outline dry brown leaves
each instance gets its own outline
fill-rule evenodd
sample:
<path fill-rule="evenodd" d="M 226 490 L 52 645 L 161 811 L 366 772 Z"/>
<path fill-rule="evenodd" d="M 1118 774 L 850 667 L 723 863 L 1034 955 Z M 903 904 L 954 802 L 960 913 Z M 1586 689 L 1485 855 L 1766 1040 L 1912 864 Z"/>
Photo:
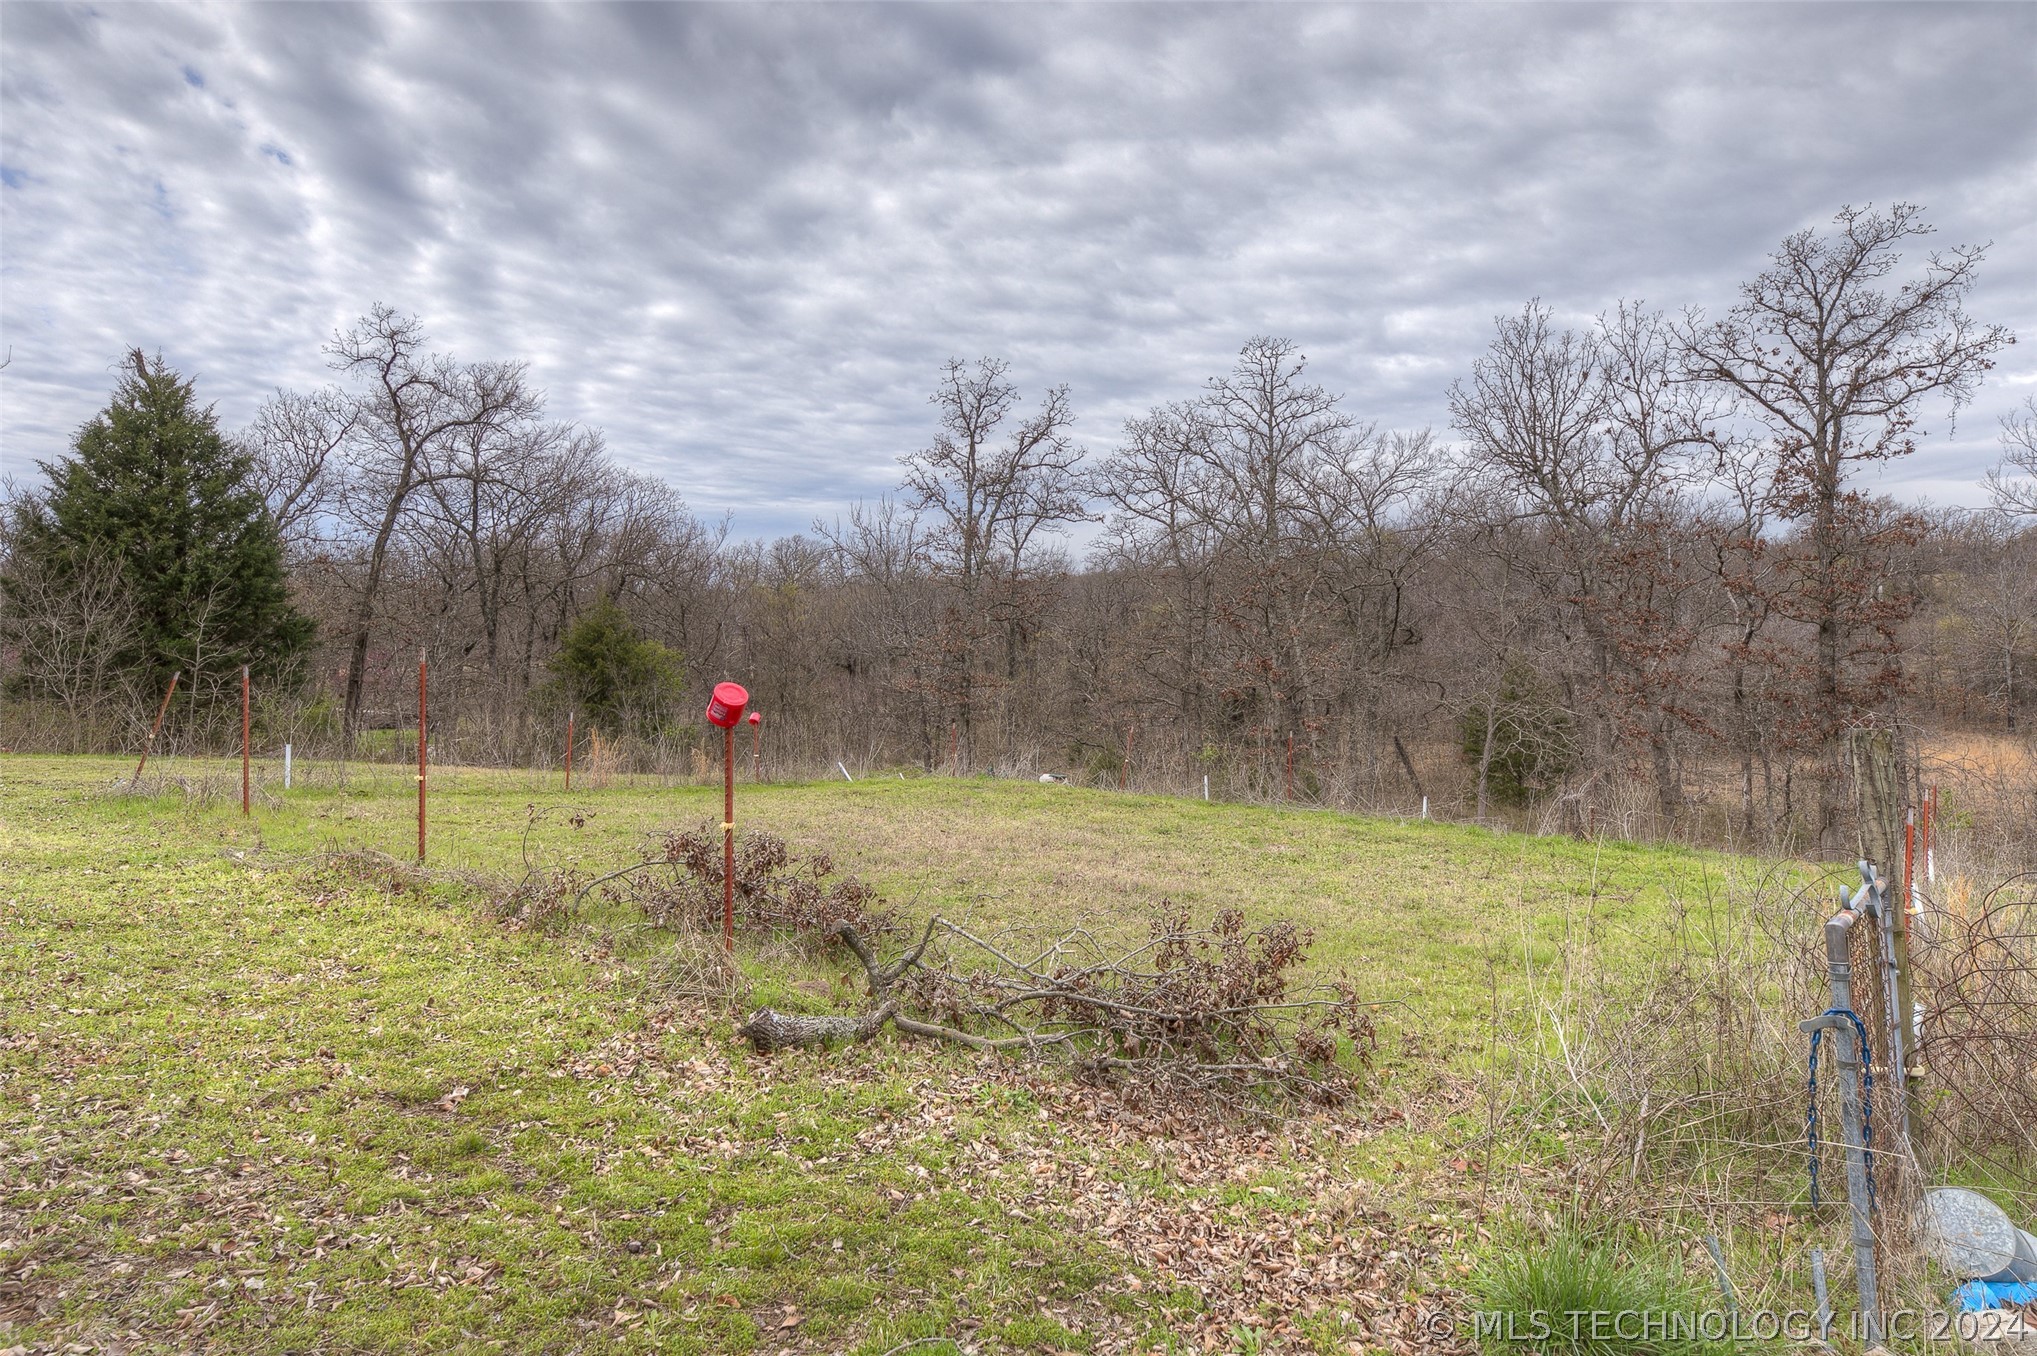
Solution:
<path fill-rule="evenodd" d="M 1187 1288 L 1199 1296 L 1199 1308 L 1169 1322 L 1170 1335 L 1208 1351 L 1230 1350 L 1241 1327 L 1263 1333 L 1270 1350 L 1282 1350 L 1304 1320 L 1333 1318 L 1352 1352 L 1461 1354 L 1472 1349 L 1446 1336 L 1453 1297 L 1438 1281 L 1462 1250 L 1463 1236 L 1439 1214 L 1406 1224 L 1381 1207 L 1374 1186 L 1322 1161 L 1309 1145 L 1316 1134 L 1332 1130 L 1343 1143 L 1370 1136 L 1400 1118 L 1398 1112 L 1320 1116 L 1283 1131 L 1238 1120 L 1211 1122 L 1204 1107 L 1131 1104 L 1107 1091 L 1048 1087 L 1034 1090 L 1053 1101 L 1076 1142 L 1097 1158 L 1157 1160 L 1168 1186 L 1163 1192 L 1132 1189 L 1083 1157 L 1045 1152 L 1032 1166 L 1033 1189 L 1016 1203 L 1018 1210 L 1057 1214 L 1123 1253 L 1134 1268 L 1117 1282 L 1128 1290 Z M 1100 1352 L 1145 1352 L 1149 1341 L 1100 1334 Z M 1278 1172 L 1281 1185 L 1255 1185 L 1257 1177 Z"/>
<path fill-rule="evenodd" d="M 1459 1356 L 1470 1348 L 1445 1336 L 1467 1238 L 1448 1186 L 1408 1180 L 1375 1186 L 1332 1160 L 1319 1145 L 1351 1145 L 1393 1128 L 1401 1113 L 1391 1109 L 1324 1110 L 1283 1126 L 1222 1117 L 1201 1102 L 1077 1084 L 1003 1061 L 960 1061 L 950 1051 L 890 1050 L 887 1074 L 910 1079 L 910 1105 L 872 1119 L 847 1154 L 803 1164 L 811 1172 L 854 1160 L 928 1161 L 919 1148 L 933 1147 L 1017 1219 L 1055 1222 L 1118 1253 L 1124 1267 L 1098 1291 L 1042 1310 L 1087 1339 L 1097 1356 L 1127 1356 L 1159 1349 L 1165 1338 L 1202 1352 L 1234 1350 L 1239 1328 L 1259 1332 L 1269 1352 L 1301 1348 L 1302 1329 L 1336 1329 L 1350 1352 Z M 624 1154 L 730 1158 L 793 1145 L 793 1134 L 768 1143 L 686 1123 L 694 1094 L 745 1086 L 858 1084 L 871 1076 L 859 1053 L 810 1053 L 771 1060 L 746 1059 L 727 1037 L 725 1019 L 707 1011 L 666 1010 L 555 1067 L 558 1075 L 609 1085 L 594 1096 L 645 1096 L 670 1107 L 672 1134 L 653 1143 L 593 1145 L 597 1174 Z M 187 1204 L 240 1224 L 225 1256 L 192 1254 L 161 1279 L 175 1279 L 188 1265 L 251 1292 L 268 1260 L 260 1245 L 265 1204 L 276 1188 L 269 1161 L 246 1158 L 222 1163 L 166 1162 L 156 1174 L 135 1173 L 105 1189 L 142 1196 L 172 1192 Z M 495 1264 L 484 1258 L 402 1258 L 379 1283 L 393 1289 L 497 1286 Z M 54 1299 L 37 1285 L 37 1273 L 57 1258 L 18 1237 L 9 1274 L 0 1277 L 0 1313 L 28 1321 Z M 200 1346 L 229 1301 L 267 1303 L 267 1294 L 209 1292 L 177 1317 L 179 1339 Z M 81 1165 L 50 1160 L 62 1136 L 53 1134 L 10 1165 L 16 1178 L 56 1181 Z M 387 1244 L 351 1219 L 327 1227 L 312 1252 Z M 797 1309 L 758 1316 L 777 1341 L 806 1352 Z M 75 1257 L 107 1288 L 124 1282 L 113 1257 Z M 994 1141 L 972 1132 L 989 1104 L 1028 1108 L 1027 1114 L 1000 1115 Z M 956 1184 L 934 1175 L 892 1196 L 891 1209 Z M 1112 1300 L 1139 1295 L 1146 1318 L 1134 1324 Z M 455 1087 L 430 1109 L 451 1112 L 466 1089 Z M 105 1333 L 93 1345 L 118 1351 L 121 1338 Z"/>
<path fill-rule="evenodd" d="M 1303 1324 L 1339 1327 L 1350 1351 L 1400 1356 L 1459 1356 L 1473 1348 L 1449 1335 L 1458 1298 L 1451 1286 L 1467 1250 L 1462 1175 L 1476 1166 L 1458 1159 L 1443 1165 L 1458 1180 L 1437 1185 L 1407 1180 L 1385 1190 L 1325 1160 L 1315 1143 L 1357 1143 L 1403 1121 L 1398 1109 L 1326 1111 L 1284 1126 L 1213 1115 L 1206 1102 L 1075 1084 L 991 1060 L 960 1068 L 952 1057 L 910 1052 L 919 1069 L 912 1110 L 878 1118 L 854 1139 L 857 1156 L 913 1159 L 920 1143 L 942 1141 L 965 1162 L 971 1181 L 995 1188 L 1006 1212 L 1018 1218 L 1058 1220 L 1123 1255 L 1126 1266 L 1106 1290 L 1161 1296 L 1166 1336 L 1208 1351 L 1231 1350 L 1240 1327 L 1262 1333 L 1269 1351 L 1286 1349 Z M 854 1055 L 816 1055 L 747 1062 L 741 1072 L 716 1044 L 685 1059 L 667 1059 L 659 1052 L 659 1032 L 690 1024 L 684 1016 L 661 1012 L 643 1033 L 616 1037 L 561 1070 L 583 1079 L 636 1079 L 674 1091 L 706 1088 L 730 1079 L 851 1084 L 866 1076 Z M 1099 1356 L 1155 1350 L 1160 1331 L 1128 1331 L 1104 1292 L 1047 1312 L 1091 1339 Z M 1046 1130 L 956 1145 L 957 1118 L 982 1109 L 986 1090 L 1020 1096 L 1038 1107 Z M 682 1134 L 671 1149 L 724 1156 L 765 1147 Z M 1455 1216 L 1427 1212 L 1411 1220 L 1385 1207 L 1390 1199 L 1451 1206 Z M 1164 1184 L 1159 1190 L 1127 1179 L 1156 1168 Z"/>

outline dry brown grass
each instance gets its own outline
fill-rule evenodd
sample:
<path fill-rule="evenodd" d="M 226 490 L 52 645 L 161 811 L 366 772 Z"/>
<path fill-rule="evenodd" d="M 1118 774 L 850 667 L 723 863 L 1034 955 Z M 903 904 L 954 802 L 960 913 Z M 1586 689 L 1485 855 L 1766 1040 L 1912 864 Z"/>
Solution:
<path fill-rule="evenodd" d="M 2037 754 L 2027 739 L 2009 735 L 1973 733 L 1948 733 L 1928 737 L 1920 742 L 1927 778 L 1935 771 L 1941 776 L 1974 775 L 1990 778 L 2037 775 Z"/>

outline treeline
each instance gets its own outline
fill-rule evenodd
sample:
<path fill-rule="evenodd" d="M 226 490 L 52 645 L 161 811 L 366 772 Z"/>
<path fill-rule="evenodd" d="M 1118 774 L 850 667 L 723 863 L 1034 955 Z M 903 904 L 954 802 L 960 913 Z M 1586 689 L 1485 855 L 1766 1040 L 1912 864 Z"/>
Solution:
<path fill-rule="evenodd" d="M 328 344 L 332 388 L 279 394 L 216 454 L 258 502 L 307 632 L 304 644 L 171 651 L 161 615 L 143 627 L 119 555 L 52 528 L 67 470 L 48 466 L 50 492 L 14 496 L 6 559 L 8 744 L 131 746 L 170 668 L 200 674 L 179 728 L 202 742 L 231 663 L 263 663 L 275 736 L 361 752 L 409 723 L 417 655 L 430 656 L 441 758 L 523 764 L 557 759 L 568 712 L 636 767 L 697 771 L 705 688 L 726 677 L 752 688 L 777 769 L 888 765 L 1076 779 L 1326 803 L 1527 816 L 1552 828 L 1834 842 L 1847 814 L 1839 759 L 1845 730 L 1861 724 L 2019 731 L 2029 714 L 2037 620 L 2037 400 L 2003 420 L 2004 458 L 1989 511 L 1922 510 L 1866 493 L 1863 472 L 1911 451 L 1921 418 L 1969 403 L 2011 335 L 1963 311 L 1982 252 L 1962 247 L 1902 260 L 1929 228 L 1901 205 L 1789 237 L 1723 316 L 1619 305 L 1583 329 L 1565 329 L 1540 301 L 1498 321 L 1489 349 L 1450 390 L 1448 431 L 1384 429 L 1310 378 L 1290 341 L 1252 339 L 1228 372 L 1127 424 L 1108 448 L 1084 450 L 1066 386 L 1024 398 L 1001 360 L 948 363 L 932 392 L 929 444 L 904 458 L 898 494 L 776 542 L 741 541 L 694 516 L 666 484 L 618 468 L 594 431 L 552 421 L 521 364 L 459 362 L 432 350 L 418 321 L 380 307 Z"/>

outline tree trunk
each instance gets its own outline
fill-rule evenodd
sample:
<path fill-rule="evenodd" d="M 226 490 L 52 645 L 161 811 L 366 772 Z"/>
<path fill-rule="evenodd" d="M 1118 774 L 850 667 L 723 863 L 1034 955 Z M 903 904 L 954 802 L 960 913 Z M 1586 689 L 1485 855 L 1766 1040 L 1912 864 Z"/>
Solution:
<path fill-rule="evenodd" d="M 1651 751 L 1657 792 L 1658 810 L 1665 832 L 1674 827 L 1683 807 L 1683 798 L 1666 718 L 1658 711 L 1655 715 L 1655 728 L 1651 733 Z"/>
<path fill-rule="evenodd" d="M 1901 816 L 1901 773 L 1895 737 L 1889 730 L 1855 730 L 1849 741 L 1856 795 L 1858 848 L 1860 857 L 1876 866 L 1884 880 L 1897 881 L 1904 849 Z"/>
<path fill-rule="evenodd" d="M 358 735 L 368 649 L 374 613 L 374 603 L 386 562 L 388 546 L 411 486 L 411 472 L 408 466 L 392 494 L 372 548 L 368 573 L 363 585 L 361 600 L 354 622 L 342 723 L 342 737 L 345 748 L 351 753 Z"/>
<path fill-rule="evenodd" d="M 839 1040 L 862 1042 L 872 1040 L 895 1015 L 896 1004 L 888 1003 L 863 1016 L 813 1016 L 779 1013 L 767 1007 L 754 1012 L 737 1030 L 760 1053 L 770 1054 L 782 1049 L 820 1045 Z"/>

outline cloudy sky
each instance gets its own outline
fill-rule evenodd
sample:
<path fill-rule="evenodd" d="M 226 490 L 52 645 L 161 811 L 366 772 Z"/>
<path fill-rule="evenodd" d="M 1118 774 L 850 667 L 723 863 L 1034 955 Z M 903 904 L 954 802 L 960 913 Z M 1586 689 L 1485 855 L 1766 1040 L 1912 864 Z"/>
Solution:
<path fill-rule="evenodd" d="M 0 5 L 0 324 L 13 361 L 0 376 L 0 469 L 22 476 L 102 404 L 124 348 L 160 349 L 236 427 L 272 389 L 322 383 L 321 342 L 378 300 L 423 317 L 437 345 L 461 358 L 525 358 L 558 416 L 600 426 L 619 461 L 669 477 L 703 513 L 733 510 L 739 535 L 786 532 L 897 482 L 896 456 L 928 441 L 927 391 L 946 356 L 1004 355 L 1023 391 L 1068 383 L 1090 448 L 1111 447 L 1126 416 L 1189 393 L 1256 333 L 1292 336 L 1354 413 L 1394 428 L 1446 424 L 1445 392 L 1485 344 L 1493 316 L 1536 296 L 1582 319 L 1621 297 L 1718 309 L 1782 237 L 1851 204 L 1923 203 L 1946 243 L 1994 242 L 1970 310 L 2024 336 L 1953 430 L 1941 417 L 1894 487 L 1943 502 L 1974 502 L 1999 416 L 2037 388 L 2037 5 L 992 6 L 48 5 Z"/>

